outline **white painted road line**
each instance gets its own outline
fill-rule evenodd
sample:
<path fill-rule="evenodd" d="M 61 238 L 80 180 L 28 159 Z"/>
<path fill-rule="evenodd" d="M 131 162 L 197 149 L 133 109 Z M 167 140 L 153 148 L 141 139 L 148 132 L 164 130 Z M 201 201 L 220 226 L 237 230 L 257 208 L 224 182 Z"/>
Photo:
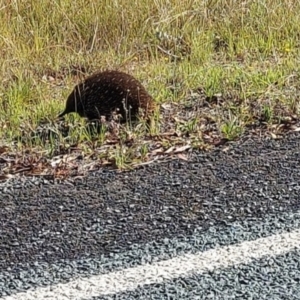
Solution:
<path fill-rule="evenodd" d="M 229 267 L 234 265 L 251 263 L 251 261 L 265 257 L 272 257 L 280 255 L 296 249 L 300 249 L 300 229 L 287 233 L 279 234 L 268 237 L 233 245 L 210 250 L 196 254 L 190 254 L 184 255 L 171 259 L 151 264 L 144 265 L 102 275 L 93 276 L 89 278 L 77 279 L 66 284 L 60 284 L 19 293 L 12 296 L 6 296 L 1 299 L 8 300 L 34 300 L 38 299 L 57 300 L 71 299 L 72 300 L 86 299 L 98 296 L 123 292 L 133 290 L 146 284 L 162 283 L 165 279 L 174 279 L 180 277 L 186 277 L 194 273 L 199 274 L 217 269 Z"/>

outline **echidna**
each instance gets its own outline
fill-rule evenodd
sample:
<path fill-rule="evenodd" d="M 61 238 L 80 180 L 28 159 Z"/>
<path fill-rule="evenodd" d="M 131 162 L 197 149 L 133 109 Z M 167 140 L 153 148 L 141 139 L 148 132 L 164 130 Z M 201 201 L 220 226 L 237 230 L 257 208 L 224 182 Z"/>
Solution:
<path fill-rule="evenodd" d="M 105 71 L 96 73 L 87 78 L 82 82 L 75 86 L 71 94 L 68 96 L 65 109 L 59 116 L 59 118 L 69 113 L 76 112 L 82 117 L 87 117 L 89 120 L 98 119 L 105 115 L 106 120 L 109 120 L 113 112 L 122 116 L 121 122 L 125 122 L 130 119 L 131 120 L 136 119 L 140 108 L 143 110 L 146 117 L 154 110 L 155 104 L 153 99 L 147 92 L 140 82 L 132 76 L 123 72 L 117 71 Z"/>

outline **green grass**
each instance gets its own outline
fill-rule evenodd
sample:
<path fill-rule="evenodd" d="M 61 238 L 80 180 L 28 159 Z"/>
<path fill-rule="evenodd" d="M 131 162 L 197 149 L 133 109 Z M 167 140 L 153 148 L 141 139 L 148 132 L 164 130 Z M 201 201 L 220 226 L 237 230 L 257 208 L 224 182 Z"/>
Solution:
<path fill-rule="evenodd" d="M 1 147 L 15 153 L 31 153 L 50 158 L 61 153 L 71 153 L 75 149 L 86 156 L 114 165 L 119 168 L 129 168 L 152 159 L 155 153 L 162 153 L 170 148 L 190 144 L 195 148 L 208 149 L 214 140 L 225 138 L 231 140 L 237 139 L 251 126 L 259 124 L 270 130 L 284 119 L 299 115 L 299 45 L 300 2 L 291 0 L 233 1 L 229 0 L 193 1 L 184 0 L 154 1 L 137 0 L 107 1 L 73 1 L 68 0 L 32 1 L 9 1 L 1 3 L 0 62 L 0 125 L 2 129 L 0 135 Z M 66 118 L 67 135 L 62 133 L 55 117 L 64 109 L 66 98 L 75 85 L 87 75 L 106 68 L 122 70 L 136 76 L 153 96 L 161 108 L 154 116 L 150 129 L 143 122 L 104 130 L 97 134 L 91 134 L 87 128 L 85 121 L 74 115 Z M 48 126 L 46 137 L 36 134 L 38 128 Z M 87 72 L 78 72 L 82 67 Z"/>

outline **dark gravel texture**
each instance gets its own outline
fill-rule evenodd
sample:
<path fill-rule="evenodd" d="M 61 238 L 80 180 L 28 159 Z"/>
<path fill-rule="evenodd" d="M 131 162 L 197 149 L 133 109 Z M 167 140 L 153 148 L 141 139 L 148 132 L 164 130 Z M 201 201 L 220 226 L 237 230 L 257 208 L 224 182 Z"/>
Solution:
<path fill-rule="evenodd" d="M 250 240 L 292 228 L 299 228 L 300 184 L 299 152 L 300 146 L 300 134 L 291 134 L 281 140 L 263 139 L 248 137 L 236 144 L 230 144 L 209 153 L 192 153 L 190 163 L 176 160 L 152 165 L 129 172 L 121 173 L 105 170 L 92 174 L 85 179 L 59 183 L 52 183 L 35 178 L 31 179 L 16 179 L 0 184 L 0 296 L 31 287 L 66 281 L 79 275 L 98 274 L 121 268 L 175 256 L 183 252 L 203 251 L 221 245 L 233 244 L 245 240 Z"/>
<path fill-rule="evenodd" d="M 251 241 L 259 238 L 291 231 L 295 228 L 300 228 L 300 213 L 283 213 L 278 216 L 273 215 L 267 216 L 261 221 L 253 219 L 247 219 L 241 222 L 236 221 L 226 225 L 212 226 L 206 231 L 196 229 L 192 235 L 179 236 L 175 238 L 164 238 L 158 241 L 141 244 L 134 244 L 130 246 L 127 251 L 118 253 L 111 253 L 108 255 L 101 255 L 97 258 L 85 258 L 74 260 L 66 259 L 57 261 L 53 263 L 48 263 L 44 261 L 23 264 L 23 266 L 8 268 L 4 271 L 0 272 L 0 294 L 5 291 L 8 286 L 10 287 L 10 292 L 23 291 L 33 286 L 38 287 L 58 283 L 65 283 L 75 278 L 108 273 L 126 268 L 173 258 L 179 255 L 190 253 L 196 253 L 216 248 L 217 247 L 231 245 L 245 241 Z"/>

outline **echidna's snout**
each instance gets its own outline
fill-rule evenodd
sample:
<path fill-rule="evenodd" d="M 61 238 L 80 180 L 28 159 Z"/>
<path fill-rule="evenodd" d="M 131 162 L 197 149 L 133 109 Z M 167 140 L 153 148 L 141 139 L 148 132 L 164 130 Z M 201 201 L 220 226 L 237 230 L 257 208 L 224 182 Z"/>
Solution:
<path fill-rule="evenodd" d="M 67 114 L 74 112 L 76 112 L 76 110 L 74 106 L 74 90 L 68 97 L 67 99 L 65 108 L 63 112 L 58 115 L 58 118 L 62 118 L 63 117 Z"/>

